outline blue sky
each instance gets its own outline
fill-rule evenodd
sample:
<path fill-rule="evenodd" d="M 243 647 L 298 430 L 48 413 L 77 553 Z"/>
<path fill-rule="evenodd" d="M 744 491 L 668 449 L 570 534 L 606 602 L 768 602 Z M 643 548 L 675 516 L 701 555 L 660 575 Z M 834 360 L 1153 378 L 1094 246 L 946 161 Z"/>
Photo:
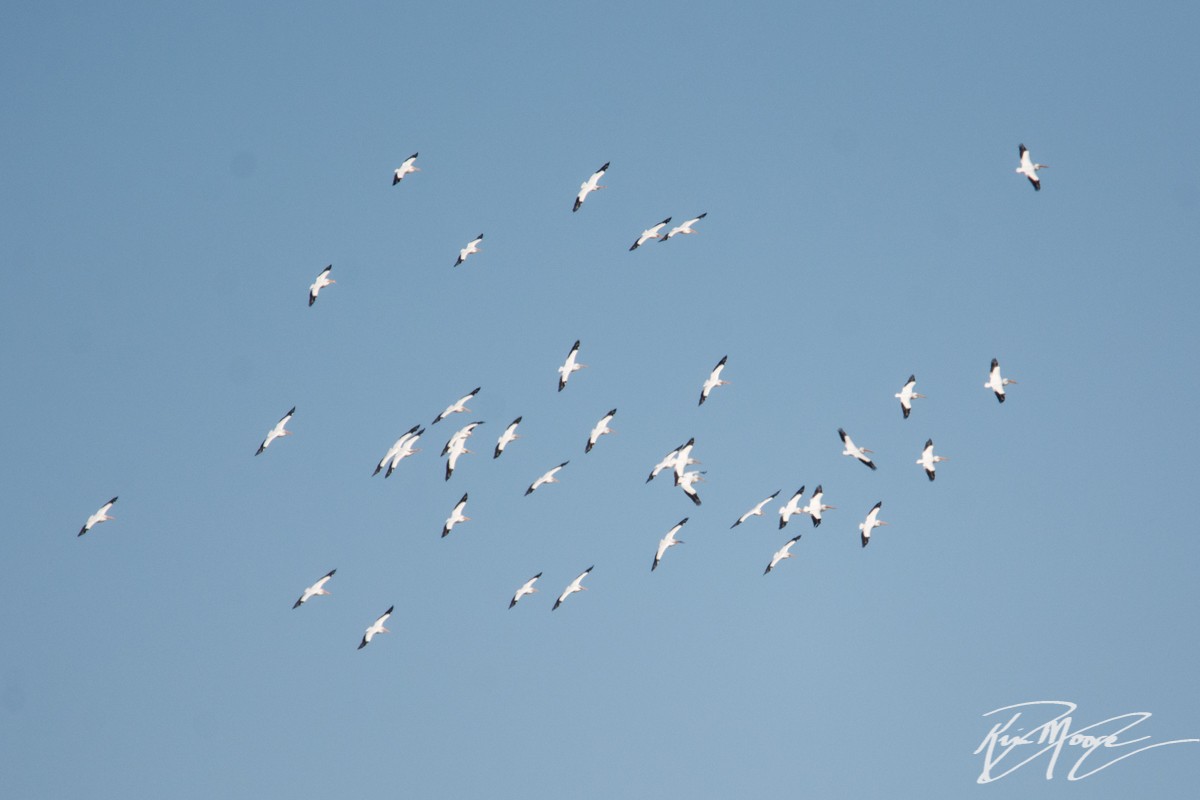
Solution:
<path fill-rule="evenodd" d="M 2 256 L 8 302 L 0 320 L 6 520 L 0 546 L 9 610 L 0 617 L 0 772 L 13 797 L 390 795 L 425 797 L 1068 796 L 1068 755 L 1047 781 L 1045 758 L 979 787 L 988 710 L 1039 699 L 1077 702 L 1075 728 L 1141 710 L 1152 741 L 1200 737 L 1195 590 L 1200 551 L 1192 509 L 1198 232 L 1200 101 L 1194 45 L 1200 14 L 1191 4 L 819 6 L 692 4 L 291 4 L 85 7 L 54 2 L 12 11 L 0 35 L 5 104 Z M 1135 755 L 1083 780 L 1089 797 L 1189 796 L 1200 748 L 1183 743 Z M 706 473 L 699 508 L 649 468 L 689 436 Z M 778 530 L 774 510 L 797 488 L 822 483 L 833 512 Z M 420 422 L 422 451 L 385 480 L 370 473 L 391 442 Z M 643 227 L 704 213 L 699 234 L 627 250 Z M 452 479 L 444 481 L 440 447 L 467 420 L 484 420 Z M 1040 193 L 1014 172 L 1019 142 L 1048 165 Z M 839 426 L 876 453 L 877 473 L 840 455 Z M 1002 407 L 983 386 L 993 356 L 1016 381 Z M 555 370 L 577 338 L 585 368 L 558 394 Z M 293 434 L 254 458 L 263 434 L 294 404 Z M 914 463 L 928 437 L 948 457 L 931 484 Z M 570 212 L 578 184 L 607 160 L 606 188 Z M 925 398 L 904 421 L 893 396 L 912 372 Z M 861 549 L 856 526 L 879 499 L 888 523 Z M 686 515 L 682 540 L 650 574 L 657 539 Z M 702 380 L 725 354 L 729 384 L 696 405 Z M 291 610 L 301 590 L 334 567 L 331 594 Z M 356 652 L 363 629 L 392 603 L 391 631 Z M 471 413 L 429 426 L 437 412 L 478 385 Z M 561 587 L 593 563 L 587 590 L 548 613 Z M 615 434 L 582 452 L 590 427 L 613 406 Z M 330 262 L 337 282 L 309 309 L 306 287 Z M 115 494 L 114 519 L 77 538 L 84 519 Z M 523 437 L 493 461 L 495 437 L 519 414 Z M 441 539 L 442 523 L 464 491 L 471 519 Z M 738 515 L 778 488 L 767 516 L 729 530 Z M 535 476 L 567 459 L 559 484 L 522 496 Z M 393 188 L 390 172 L 414 151 L 423 170 Z M 793 558 L 763 577 L 771 553 L 798 532 Z M 538 571 L 540 592 L 508 611 L 512 591 Z M 482 230 L 482 251 L 454 270 L 456 252 Z"/>

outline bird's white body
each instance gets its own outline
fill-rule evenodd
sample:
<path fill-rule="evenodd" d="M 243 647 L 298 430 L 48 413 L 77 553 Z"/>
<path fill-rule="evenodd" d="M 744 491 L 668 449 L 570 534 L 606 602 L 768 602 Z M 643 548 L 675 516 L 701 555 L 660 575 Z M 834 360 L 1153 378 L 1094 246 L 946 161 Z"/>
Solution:
<path fill-rule="evenodd" d="M 653 562 L 652 563 L 651 571 L 655 570 L 667 550 L 671 547 L 684 542 L 675 538 L 680 529 L 688 522 L 688 518 L 685 517 L 668 531 L 658 544 Z"/>
<path fill-rule="evenodd" d="M 1024 175 L 1030 182 L 1033 186 L 1035 190 L 1040 191 L 1040 179 L 1037 173 L 1038 170 L 1048 168 L 1048 165 L 1038 164 L 1033 162 L 1028 150 L 1023 143 L 1019 147 L 1020 165 L 1014 172 Z"/>
<path fill-rule="evenodd" d="M 458 258 L 454 265 L 456 267 L 461 264 L 471 255 L 480 252 L 480 244 L 485 235 L 481 233 L 467 244 L 464 248 L 460 250 Z"/>
<path fill-rule="evenodd" d="M 596 424 L 591 431 L 585 449 L 585 453 L 590 452 L 600 437 L 615 432 L 608 426 L 618 410 L 614 408 L 605 414 Z"/>
<path fill-rule="evenodd" d="M 633 251 L 648 241 L 659 238 L 661 230 L 672 220 L 670 216 L 659 223 L 643 231 L 628 250 Z"/>
<path fill-rule="evenodd" d="M 719 386 L 728 385 L 729 381 L 725 381 L 720 378 L 721 373 L 726 366 L 727 356 L 723 356 L 703 384 L 698 405 L 703 405 L 706 400 L 713 389 Z"/>
<path fill-rule="evenodd" d="M 587 366 L 587 365 L 578 362 L 578 354 L 581 342 L 577 340 L 572 347 L 563 365 L 557 369 L 559 374 L 558 391 L 562 391 L 568 383 L 571 374 Z"/>
<path fill-rule="evenodd" d="M 523 418 L 519 416 L 508 425 L 498 439 L 494 452 L 494 458 L 498 458 L 502 454 L 509 444 L 521 437 L 516 431 Z"/>
<path fill-rule="evenodd" d="M 740 525 L 752 517 L 757 516 L 762 516 L 764 507 L 778 495 L 780 490 L 777 490 L 776 492 L 759 502 L 750 509 L 744 513 L 731 525 L 731 529 Z"/>
<path fill-rule="evenodd" d="M 549 470 L 533 481 L 527 489 L 524 495 L 528 495 L 535 491 L 543 485 L 553 483 L 559 482 L 555 475 L 570 462 L 565 461 Z"/>
<path fill-rule="evenodd" d="M 683 445 L 677 449 L 672 466 L 674 474 L 674 482 L 677 486 L 681 484 L 684 479 L 685 471 L 687 466 L 693 464 L 699 464 L 699 461 L 692 459 L 691 455 L 695 441 L 693 436 Z"/>
<path fill-rule="evenodd" d="M 765 575 L 772 571 L 781 561 L 792 557 L 791 548 L 802 536 L 798 534 L 787 542 L 778 550 L 774 553 L 770 562 L 763 573 Z"/>
<path fill-rule="evenodd" d="M 906 420 L 911 413 L 912 405 L 912 400 L 916 398 L 924 398 L 924 395 L 915 392 L 916 375 L 910 375 L 900 392 L 894 395 L 900 402 L 903 416 Z"/>
<path fill-rule="evenodd" d="M 863 523 L 858 524 L 861 535 L 861 545 L 865 548 L 869 542 L 872 530 L 877 527 L 889 524 L 877 518 L 882 504 L 880 500 L 871 509 Z"/>
<path fill-rule="evenodd" d="M 991 364 L 989 378 L 984 387 L 992 390 L 1000 404 L 1006 401 L 1006 393 L 1004 387 L 1011 384 L 1016 384 L 1017 381 L 1007 378 L 1002 377 L 999 363 L 997 359 L 993 358 Z"/>
<path fill-rule="evenodd" d="M 316 301 L 319 294 L 320 290 L 337 282 L 329 277 L 333 265 L 329 265 L 321 272 L 310 286 L 308 305 L 311 307 Z"/>
<path fill-rule="evenodd" d="M 697 492 L 694 487 L 696 483 L 704 481 L 703 473 L 699 471 L 688 471 L 681 475 L 677 484 L 695 505 L 701 505 L 701 500 Z"/>
<path fill-rule="evenodd" d="M 420 171 L 420 168 L 415 167 L 415 161 L 418 157 L 418 153 L 414 153 L 409 157 L 394 171 L 393 180 L 393 186 L 400 182 L 407 175 Z"/>
<path fill-rule="evenodd" d="M 569 596 L 574 593 L 588 589 L 584 585 L 583 587 L 582 582 L 592 570 L 595 566 L 591 566 L 572 581 L 563 591 L 557 599 L 551 610 L 556 610 L 565 600 Z"/>
<path fill-rule="evenodd" d="M 424 431 L 419 425 L 415 425 L 408 431 L 401 435 L 385 454 L 378 464 L 373 473 L 374 476 L 386 468 L 385 478 L 390 476 L 400 461 L 420 451 L 414 446 Z"/>
<path fill-rule="evenodd" d="M 591 175 L 586 181 L 581 184 L 580 189 L 573 206 L 573 211 L 578 211 L 590 193 L 606 187 L 598 184 L 609 167 L 609 163 L 606 162 L 602 167 Z"/>
<path fill-rule="evenodd" d="M 476 427 L 482 424 L 481 420 L 467 424 L 452 435 L 442 450 L 442 454 L 448 458 L 446 468 L 445 479 L 449 480 L 457 466 L 458 460 L 462 455 L 473 452 L 466 448 L 467 442 Z"/>
<path fill-rule="evenodd" d="M 326 584 L 332 577 L 336 573 L 336 569 L 329 572 L 315 583 L 305 589 L 300 597 L 294 604 L 293 609 L 297 608 L 309 601 L 312 597 L 319 596 L 324 596 L 332 594 L 324 588 Z"/>
<path fill-rule="evenodd" d="M 289 412 L 282 417 L 268 433 L 256 452 L 255 455 L 261 454 L 264 450 L 268 448 L 273 441 L 281 437 L 291 435 L 291 431 L 286 430 L 286 426 L 294 414 L 296 410 L 294 406 Z"/>
<path fill-rule="evenodd" d="M 359 650 L 367 646 L 377 634 L 390 632 L 384 625 L 394 610 L 394 606 L 392 606 L 365 630 L 362 640 L 358 647 Z"/>
<path fill-rule="evenodd" d="M 97 524 L 115 519 L 108 514 L 119 497 L 114 496 L 94 513 L 90 515 L 85 523 L 82 527 L 77 536 L 82 536 L 92 529 Z"/>
<path fill-rule="evenodd" d="M 934 455 L 932 439 L 928 439 L 924 447 L 920 457 L 915 463 L 922 466 L 930 481 L 935 479 L 936 464 L 949 459 L 942 456 Z"/>
<path fill-rule="evenodd" d="M 806 486 L 801 486 L 779 510 L 779 529 L 783 529 L 789 522 L 791 517 L 800 513 L 800 501 L 805 491 Z"/>
<path fill-rule="evenodd" d="M 441 535 L 444 538 L 449 534 L 457 524 L 471 520 L 464 514 L 468 498 L 468 493 L 464 493 L 461 499 L 454 507 L 450 515 L 446 520 Z"/>
<path fill-rule="evenodd" d="M 674 227 L 665 235 L 661 237 L 661 241 L 666 241 L 680 234 L 694 234 L 698 232 L 692 226 L 707 216 L 706 212 L 700 215 Z"/>
<path fill-rule="evenodd" d="M 853 457 L 873 470 L 876 470 L 876 466 L 872 460 L 865 454 L 874 452 L 866 448 L 861 448 L 857 446 L 845 432 L 843 429 L 839 428 L 838 432 L 844 446 L 843 455 Z"/>
<path fill-rule="evenodd" d="M 534 576 L 523 584 L 514 594 L 509 605 L 510 609 L 516 605 L 522 597 L 538 592 L 538 589 L 534 588 L 536 581 L 541 577 L 542 573 L 540 572 Z"/>

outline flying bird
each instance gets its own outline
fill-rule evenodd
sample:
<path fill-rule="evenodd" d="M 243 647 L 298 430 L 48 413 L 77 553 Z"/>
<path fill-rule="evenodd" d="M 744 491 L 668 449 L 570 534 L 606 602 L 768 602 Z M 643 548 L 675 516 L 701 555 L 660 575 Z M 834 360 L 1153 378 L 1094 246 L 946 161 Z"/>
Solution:
<path fill-rule="evenodd" d="M 799 503 L 805 491 L 806 486 L 801 486 L 779 510 L 779 530 L 785 528 L 792 516 L 801 513 Z"/>
<path fill-rule="evenodd" d="M 362 640 L 357 649 L 361 649 L 367 646 L 376 634 L 390 632 L 384 625 L 387 620 L 394 610 L 394 606 L 392 606 L 365 630 Z"/>
<path fill-rule="evenodd" d="M 792 546 L 801 538 L 802 534 L 798 534 L 783 545 L 779 550 L 774 553 L 770 562 L 763 573 L 765 575 L 774 569 L 782 560 L 793 557 L 791 550 Z"/>
<path fill-rule="evenodd" d="M 820 526 L 822 519 L 822 512 L 828 510 L 834 510 L 836 507 L 822 503 L 823 495 L 823 487 L 818 485 L 806 506 L 800 509 L 798 513 L 807 514 L 811 517 L 812 523 L 814 528 Z"/>
<path fill-rule="evenodd" d="M 983 386 L 992 390 L 1000 403 L 1004 403 L 1006 398 L 1004 386 L 1011 384 L 1016 384 L 1017 381 L 1007 378 L 1002 378 L 998 359 L 992 358 L 989 379 Z"/>
<path fill-rule="evenodd" d="M 525 491 L 526 497 L 544 484 L 559 482 L 555 474 L 567 465 L 570 461 L 565 461 L 554 467 L 536 479 Z"/>
<path fill-rule="evenodd" d="M 929 479 L 931 482 L 935 480 L 935 464 L 949 459 L 945 457 L 934 455 L 932 439 L 928 439 L 923 449 L 921 456 L 915 463 L 922 466 Z"/>
<path fill-rule="evenodd" d="M 463 454 L 472 453 L 466 446 L 467 441 L 477 426 L 481 425 L 483 421 L 476 421 L 467 424 L 450 437 L 442 451 L 442 455 L 448 457 L 445 475 L 445 480 L 449 480 L 457 465 L 457 461 Z"/>
<path fill-rule="evenodd" d="M 418 153 L 414 153 L 409 157 L 394 171 L 393 182 L 393 186 L 399 183 L 406 175 L 420 171 L 420 168 L 415 166 L 415 161 L 418 157 Z"/>
<path fill-rule="evenodd" d="M 668 531 L 658 544 L 655 556 L 652 563 L 651 572 L 656 569 L 663 556 L 668 549 L 675 545 L 684 543 L 683 539 L 678 541 L 675 537 L 684 524 L 688 523 L 688 518 L 685 517 Z"/>
<path fill-rule="evenodd" d="M 256 452 L 256 456 L 260 454 L 276 439 L 285 436 L 291 435 L 292 432 L 285 429 L 286 424 L 290 421 L 295 412 L 296 408 L 294 407 L 282 417 L 268 433 Z"/>
<path fill-rule="evenodd" d="M 857 525 L 861 532 L 861 539 L 862 547 L 865 548 L 869 542 L 872 530 L 877 527 L 889 524 L 877 518 L 881 508 L 882 502 L 880 501 L 875 504 L 868 514 L 864 522 Z"/>
<path fill-rule="evenodd" d="M 706 217 L 707 212 L 700 214 L 700 215 L 672 228 L 668 233 L 661 237 L 660 241 L 666 241 L 675 236 L 681 234 L 693 234 L 698 232 L 691 227 Z"/>
<path fill-rule="evenodd" d="M 336 569 L 329 572 L 315 583 L 305 589 L 300 597 L 294 604 L 293 609 L 298 608 L 313 597 L 332 594 L 323 587 L 331 578 L 336 573 Z"/>
<path fill-rule="evenodd" d="M 695 505 L 701 505 L 701 500 L 694 487 L 695 483 L 704 481 L 703 472 L 697 471 L 684 472 L 677 484 Z"/>
<path fill-rule="evenodd" d="M 329 277 L 332 267 L 331 263 L 321 272 L 310 286 L 308 305 L 311 307 L 316 301 L 321 289 L 337 282 Z"/>
<path fill-rule="evenodd" d="M 436 424 L 452 414 L 470 411 L 470 409 L 466 407 L 466 403 L 475 397 L 480 390 L 481 386 L 476 388 L 450 405 L 435 418 L 431 424 Z"/>
<path fill-rule="evenodd" d="M 915 375 L 910 375 L 900 392 L 893 396 L 899 399 L 902 410 L 903 418 L 907 419 L 911 413 L 912 405 L 912 400 L 918 398 L 926 398 L 923 394 L 916 393 L 914 389 L 916 381 Z"/>
<path fill-rule="evenodd" d="M 591 431 L 585 447 L 585 453 L 589 453 L 601 436 L 613 433 L 615 432 L 608 425 L 616 414 L 617 409 L 613 408 L 602 417 L 596 424 Z"/>
<path fill-rule="evenodd" d="M 609 167 L 609 162 L 607 162 L 595 172 L 580 186 L 580 190 L 575 200 L 573 208 L 573 212 L 577 212 L 584 202 L 590 192 L 604 188 L 599 182 Z"/>
<path fill-rule="evenodd" d="M 456 267 L 461 264 L 472 254 L 480 252 L 479 245 L 485 235 L 481 233 L 467 244 L 464 248 L 460 250 L 458 258 L 454 265 Z"/>
<path fill-rule="evenodd" d="M 578 363 L 577 359 L 580 346 L 580 341 L 576 340 L 569 353 L 563 365 L 557 369 L 559 374 L 558 391 L 561 392 L 566 386 L 571 374 L 587 366 L 586 364 Z"/>
<path fill-rule="evenodd" d="M 844 445 L 843 455 L 851 456 L 863 463 L 872 470 L 876 470 L 877 468 L 873 461 L 865 454 L 873 452 L 870 449 L 857 447 L 843 429 L 839 428 L 838 433 Z"/>
<path fill-rule="evenodd" d="M 515 432 L 523 417 L 519 416 L 513 420 L 500 436 L 495 447 L 493 459 L 498 458 L 504 451 L 507 446 L 515 440 L 522 437 Z"/>
<path fill-rule="evenodd" d="M 442 538 L 446 537 L 458 523 L 469 521 L 471 518 L 463 514 L 468 498 L 468 493 L 464 493 L 461 499 L 454 507 L 450 515 L 446 520 L 441 534 Z"/>
<path fill-rule="evenodd" d="M 1028 150 L 1024 144 L 1019 144 L 1020 165 L 1015 172 L 1026 176 L 1036 191 L 1040 191 L 1040 179 L 1037 174 L 1037 170 L 1048 168 L 1048 165 L 1033 163 Z"/>
<path fill-rule="evenodd" d="M 108 513 L 119 498 L 114 496 L 94 513 L 90 516 L 80 530 L 77 536 L 83 536 L 97 524 L 115 519 L 114 517 L 108 515 Z"/>
<path fill-rule="evenodd" d="M 744 513 L 731 525 L 731 529 L 735 528 L 753 516 L 763 516 L 763 507 L 778 495 L 780 490 L 777 491 L 758 503 L 749 510 Z"/>
<path fill-rule="evenodd" d="M 720 379 L 720 375 L 726 364 L 727 356 L 724 356 L 713 369 L 703 385 L 699 400 L 699 405 L 703 405 L 712 390 L 716 387 L 729 384 L 729 382 Z"/>
<path fill-rule="evenodd" d="M 553 605 L 552 610 L 556 610 L 564 601 L 571 594 L 588 589 L 582 583 L 583 579 L 594 569 L 594 564 L 577 577 L 566 587 Z"/>
<path fill-rule="evenodd" d="M 688 465 L 702 463 L 697 460 L 691 458 L 691 453 L 694 447 L 694 436 L 677 449 L 675 458 L 673 464 L 673 469 L 675 478 L 674 482 L 676 486 L 680 485 L 684 478 L 686 468 Z"/>
<path fill-rule="evenodd" d="M 673 469 L 677 458 L 684 445 L 681 445 L 671 451 L 658 462 L 651 471 L 646 481 L 647 483 L 654 479 L 658 474 L 667 469 Z M 689 457 L 686 462 L 685 466 L 700 463 Z"/>
<path fill-rule="evenodd" d="M 542 575 L 541 571 L 523 584 L 515 593 L 512 598 L 508 607 L 510 609 L 516 605 L 523 596 L 539 592 L 533 585 Z"/>
<path fill-rule="evenodd" d="M 372 475 L 376 475 L 386 467 L 385 479 L 390 476 L 400 461 L 407 457 L 419 452 L 418 448 L 412 447 L 424 432 L 418 423 L 402 435 L 388 450 L 379 462 Z"/>
<path fill-rule="evenodd" d="M 658 238 L 662 228 L 671 221 L 671 216 L 667 218 L 655 225 L 643 231 L 628 250 L 632 251 L 649 241 Z"/>

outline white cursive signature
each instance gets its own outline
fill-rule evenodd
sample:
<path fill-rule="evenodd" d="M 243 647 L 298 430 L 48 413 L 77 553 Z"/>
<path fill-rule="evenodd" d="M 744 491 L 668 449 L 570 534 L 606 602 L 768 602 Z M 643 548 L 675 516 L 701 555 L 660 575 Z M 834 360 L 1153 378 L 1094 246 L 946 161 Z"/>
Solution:
<path fill-rule="evenodd" d="M 1148 736 L 1125 740 L 1118 739 L 1124 733 L 1152 716 L 1151 712 L 1135 712 L 1119 715 L 1073 730 L 1071 715 L 1077 707 L 1075 703 L 1064 701 L 1029 701 L 995 709 L 981 715 L 985 717 L 1004 712 L 1012 712 L 1007 721 L 994 724 L 974 753 L 984 753 L 983 769 L 976 781 L 981 784 L 998 780 L 1046 753 L 1050 753 L 1046 769 L 1046 780 L 1052 779 L 1057 761 L 1064 747 L 1078 747 L 1082 751 L 1067 775 L 1067 779 L 1073 781 L 1086 778 L 1128 757 L 1154 748 L 1181 743 L 1200 743 L 1200 737 L 1147 744 L 1132 750 L 1121 750 L 1121 754 L 1097 764 L 1104 755 L 1094 756 L 1087 772 L 1079 772 L 1095 752 L 1128 747 L 1147 740 Z M 1022 717 L 1022 709 L 1053 712 L 1056 707 L 1063 710 L 1056 716 L 1038 724 L 1038 716 L 1032 717 L 1036 724 L 1017 724 Z M 1002 762 L 1006 762 L 1004 771 L 997 774 L 992 772 Z M 1010 763 L 1020 755 L 1026 756 L 1022 761 Z"/>

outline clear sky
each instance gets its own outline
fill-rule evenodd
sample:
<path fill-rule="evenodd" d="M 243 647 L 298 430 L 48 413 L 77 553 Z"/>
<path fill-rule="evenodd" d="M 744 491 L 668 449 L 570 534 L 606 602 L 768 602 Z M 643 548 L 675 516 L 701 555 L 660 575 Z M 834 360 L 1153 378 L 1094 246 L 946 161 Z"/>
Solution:
<path fill-rule="evenodd" d="M 1194 4 L 730 3 L 45 3 L 10 8 L 0 34 L 4 310 L 0 314 L 3 611 L 0 615 L 0 781 L 8 798 L 577 797 L 1192 797 L 1200 744 L 1146 750 L 1071 784 L 1080 747 L 1065 749 L 1049 781 L 1046 755 L 984 787 L 980 746 L 1003 706 L 1046 699 L 1078 703 L 1071 730 L 1137 711 L 1154 715 L 1131 733 L 1155 742 L 1200 736 L 1195 466 L 1200 222 L 1200 8 Z M 650 467 L 690 436 L 704 474 L 699 508 Z M 802 516 L 779 531 L 776 510 L 794 490 L 822 483 L 832 509 L 818 529 Z M 419 422 L 422 450 L 387 479 L 370 473 L 392 441 Z M 627 251 L 643 227 L 704 213 L 697 233 Z M 483 420 L 449 482 L 438 453 L 456 427 Z M 1046 164 L 1040 193 L 1015 172 L 1019 142 Z M 841 455 L 838 427 L 875 452 L 876 473 Z M 1001 406 L 983 385 L 993 356 L 1016 383 Z M 559 394 L 555 371 L 577 338 L 584 368 Z M 572 214 L 577 186 L 607 161 L 606 186 Z M 253 457 L 266 431 L 294 405 L 293 434 Z M 683 516 L 691 518 L 655 573 L 649 569 L 658 539 Z M 912 372 L 923 395 L 906 421 L 893 396 Z M 729 382 L 698 407 L 700 384 L 723 355 Z M 932 484 L 915 462 L 927 437 L 945 457 Z M 301 590 L 335 567 L 329 595 L 292 610 Z M 862 549 L 857 526 L 880 499 L 885 526 Z M 430 426 L 438 411 L 479 385 L 470 412 Z M 614 433 L 583 454 L 590 427 L 615 406 Z M 365 628 L 391 604 L 390 632 L 355 650 Z M 586 590 L 550 612 L 561 588 L 592 564 Z M 115 494 L 114 519 L 76 537 L 86 517 Z M 442 522 L 465 491 L 470 519 L 441 539 Z M 493 460 L 495 437 L 519 414 L 522 437 Z M 307 287 L 328 263 L 337 282 L 308 307 Z M 779 489 L 765 516 L 730 530 L 740 513 Z M 535 476 L 567 459 L 558 483 L 523 496 Z M 792 558 L 764 577 L 772 552 L 799 532 Z M 391 172 L 414 151 L 422 170 L 393 187 Z M 507 609 L 514 590 L 538 571 L 540 592 Z M 457 251 L 483 231 L 482 251 L 454 269 Z M 1137 746 L 1090 755 L 1080 773 Z"/>

